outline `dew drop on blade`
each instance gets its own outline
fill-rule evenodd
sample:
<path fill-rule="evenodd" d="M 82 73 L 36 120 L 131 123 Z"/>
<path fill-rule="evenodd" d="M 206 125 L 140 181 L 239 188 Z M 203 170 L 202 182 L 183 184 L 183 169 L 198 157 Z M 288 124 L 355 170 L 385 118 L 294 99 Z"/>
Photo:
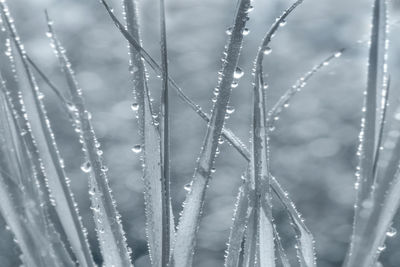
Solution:
<path fill-rule="evenodd" d="M 191 191 L 191 189 L 192 183 L 188 183 L 184 185 L 184 189 L 189 192 Z"/>
<path fill-rule="evenodd" d="M 142 150 L 142 146 L 139 144 L 138 144 L 136 145 L 132 148 L 132 151 L 135 153 L 140 153 Z"/>
<path fill-rule="evenodd" d="M 395 228 L 391 226 L 386 233 L 386 236 L 390 237 L 394 237 L 397 233 L 397 229 L 395 229 Z"/>
<path fill-rule="evenodd" d="M 228 106 L 226 110 L 227 114 L 231 114 L 234 113 L 235 109 L 233 106 Z"/>
<path fill-rule="evenodd" d="M 240 67 L 236 67 L 236 69 L 233 76 L 235 79 L 240 79 L 242 76 L 243 78 L 244 72 Z"/>
<path fill-rule="evenodd" d="M 341 56 L 342 55 L 342 51 L 341 53 L 340 51 L 336 53 L 333 55 L 337 58 Z"/>
<path fill-rule="evenodd" d="M 85 173 L 89 173 L 91 170 L 91 165 L 89 161 L 84 162 L 81 166 L 81 170 Z"/>
<path fill-rule="evenodd" d="M 134 103 L 131 105 L 131 108 L 133 111 L 137 111 L 139 108 L 139 104 L 138 103 Z"/>
<path fill-rule="evenodd" d="M 270 47 L 267 47 L 263 48 L 263 53 L 264 55 L 268 55 L 271 54 L 272 50 Z"/>

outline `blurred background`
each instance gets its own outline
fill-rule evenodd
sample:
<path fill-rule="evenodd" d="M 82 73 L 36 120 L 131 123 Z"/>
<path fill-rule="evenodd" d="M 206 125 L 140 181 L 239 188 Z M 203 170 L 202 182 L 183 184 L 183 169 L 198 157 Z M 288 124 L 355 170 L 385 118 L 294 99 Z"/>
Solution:
<path fill-rule="evenodd" d="M 279 30 L 271 45 L 272 53 L 266 57 L 264 66 L 269 89 L 269 100 L 271 105 L 304 74 L 325 58 L 341 48 L 347 48 L 342 57 L 334 60 L 313 78 L 282 113 L 272 136 L 271 160 L 272 172 L 291 196 L 315 238 L 318 263 L 320 267 L 340 266 L 345 256 L 351 232 L 355 194 L 354 188 L 357 146 L 363 96 L 366 85 L 366 69 L 372 0 L 306 0 L 287 20 L 287 25 Z M 127 43 L 117 30 L 98 1 L 64 0 L 13 0 L 8 3 L 26 50 L 59 88 L 66 89 L 63 77 L 46 35 L 44 9 L 48 9 L 59 37 L 63 43 L 84 93 L 109 171 L 110 182 L 122 219 L 136 267 L 149 266 L 146 243 L 140 160 L 130 149 L 138 142 L 137 125 L 131 107 L 133 97 L 128 68 Z M 232 23 L 237 2 L 233 0 L 167 0 L 167 34 L 170 74 L 193 100 L 205 109 L 210 111 L 212 92 L 217 83 L 217 73 L 220 68 L 223 49 L 227 38 L 225 31 Z M 240 177 L 246 166 L 245 160 L 226 142 L 220 146 L 221 153 L 216 162 L 216 169 L 207 194 L 205 209 L 199 234 L 195 266 L 222 267 Z M 264 35 L 274 21 L 292 2 L 288 0 L 255 0 L 248 25 L 250 32 L 245 38 L 239 65 L 246 73 L 232 93 L 231 104 L 236 110 L 225 123 L 248 145 L 252 105 L 251 71 L 258 47 Z M 207 125 L 171 92 L 172 195 L 175 215 L 179 214 L 185 194 L 184 185 L 190 182 Z M 84 160 L 80 152 L 78 141 L 56 98 L 38 77 L 40 88 L 46 95 L 45 102 L 75 195 L 97 260 L 99 255 L 88 198 L 87 176 L 79 169 Z M 140 1 L 140 19 L 144 46 L 159 62 L 159 41 L 158 0 Z M 397 88 L 400 82 L 396 73 L 400 71 L 397 49 L 400 44 L 398 23 L 400 1 L 394 0 L 390 3 L 390 34 L 389 71 L 392 75 L 391 109 L 398 104 Z M 0 240 L 0 266 L 19 266 L 19 251 L 1 217 Z M 274 216 L 284 242 L 294 262 L 294 234 L 280 205 L 276 202 L 274 208 Z M 400 239 L 395 237 L 387 240 L 387 247 L 380 257 L 383 266 L 391 267 L 400 266 Z M 158 111 L 160 81 L 150 69 L 150 88 Z M 121 0 L 109 0 L 116 14 L 122 19 Z M 400 224 L 396 217 L 394 227 Z"/>

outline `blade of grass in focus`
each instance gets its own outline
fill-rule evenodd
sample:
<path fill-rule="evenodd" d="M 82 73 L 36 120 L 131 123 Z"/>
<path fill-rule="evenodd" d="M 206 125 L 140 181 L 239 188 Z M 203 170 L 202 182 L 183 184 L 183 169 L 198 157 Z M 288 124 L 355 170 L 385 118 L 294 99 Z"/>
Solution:
<path fill-rule="evenodd" d="M 251 196 L 250 205 L 251 205 L 249 213 L 249 217 L 246 229 L 244 246 L 243 267 L 254 267 L 257 262 L 257 252 L 256 248 L 257 242 L 257 227 L 256 222 L 257 222 L 256 218 L 258 217 L 256 214 L 256 210 L 253 205 L 254 205 L 255 201 L 253 196 Z"/>
<path fill-rule="evenodd" d="M 160 132 L 161 164 L 162 176 L 161 175 L 162 190 L 162 252 L 161 256 L 162 260 L 162 266 L 167 266 L 170 260 L 170 218 L 171 204 L 170 193 L 170 158 L 169 135 L 169 100 L 168 61 L 166 33 L 165 2 L 164 0 L 160 0 L 160 14 L 161 50 L 162 84 L 160 122 Z"/>
<path fill-rule="evenodd" d="M 273 225 L 274 229 L 274 235 L 275 245 L 277 249 L 279 257 L 282 267 L 289 267 L 291 266 L 288 258 L 282 244 L 280 236 L 276 228 L 276 226 L 275 224 Z"/>
<path fill-rule="evenodd" d="M 272 215 L 272 209 L 269 176 L 270 169 L 269 162 L 269 140 L 266 116 L 267 112 L 267 108 L 262 71 L 262 63 L 264 50 L 260 48 L 255 61 L 256 62 L 255 81 L 253 91 L 252 133 L 251 151 L 252 151 L 250 163 L 252 189 L 254 196 L 254 215 L 251 219 L 254 225 L 253 236 L 251 240 L 255 240 L 255 247 L 251 251 L 254 255 L 249 254 L 249 266 L 275 266 L 275 252 Z M 265 203 L 265 209 L 262 208 Z"/>
<path fill-rule="evenodd" d="M 133 82 L 133 89 L 135 101 L 132 105 L 132 109 L 136 112 L 139 129 L 139 136 L 141 144 L 144 147 L 140 150 L 143 170 L 146 222 L 146 229 L 150 258 L 153 266 L 161 266 L 161 251 L 160 240 L 162 240 L 162 232 L 163 226 L 161 217 L 163 212 L 161 203 L 162 193 L 162 186 L 159 177 L 161 177 L 161 171 L 160 136 L 157 128 L 153 120 L 153 115 L 151 103 L 147 86 L 145 65 L 139 52 L 129 43 L 131 77 Z M 136 39 L 134 40 L 140 40 L 140 34 L 136 1 L 128 0 L 124 0 L 124 5 L 125 17 L 128 33 Z M 170 233 L 171 237 L 175 236 L 173 215 L 171 207 L 170 216 Z M 171 238 L 171 246 L 172 248 L 173 238 Z"/>
<path fill-rule="evenodd" d="M 75 129 L 79 136 L 82 143 L 82 150 L 85 154 L 87 160 L 81 167 L 82 171 L 89 174 L 89 181 L 90 189 L 89 193 L 91 197 L 93 214 L 96 225 L 96 229 L 104 262 L 104 266 L 132 266 L 130 256 L 130 252 L 127 246 L 125 236 L 115 202 L 112 195 L 111 189 L 108 183 L 107 170 L 103 162 L 99 146 L 100 146 L 91 123 L 91 116 L 85 106 L 84 100 L 82 96 L 82 91 L 79 87 L 69 61 L 62 46 L 55 35 L 51 21 L 46 11 L 46 16 L 49 34 L 57 56 L 60 62 L 60 66 L 65 76 L 72 99 L 75 110 Z"/>
<path fill-rule="evenodd" d="M 225 254 L 225 258 L 224 267 L 238 267 L 242 248 L 242 243 L 249 215 L 248 213 L 249 209 L 249 182 L 246 180 L 241 186 L 237 196 L 233 218 L 233 223 L 230 232 L 228 244 Z"/>
<path fill-rule="evenodd" d="M 312 69 L 299 79 L 297 80 L 295 84 L 284 93 L 269 111 L 267 116 L 268 126 L 269 130 L 274 130 L 275 127 L 274 124 L 279 116 L 283 109 L 289 107 L 289 103 L 291 99 L 296 93 L 300 92 L 302 88 L 304 88 L 309 80 L 319 71 L 324 67 L 328 65 L 332 60 L 341 56 L 345 49 L 343 48 L 326 58 L 321 62 L 313 67 Z"/>
<path fill-rule="evenodd" d="M 220 73 L 218 85 L 219 91 L 216 101 L 213 107 L 210 121 L 207 127 L 207 131 L 204 139 L 199 158 L 196 163 L 196 167 L 191 185 L 191 189 L 188 193 L 184 202 L 182 214 L 179 221 L 175 245 L 173 252 L 173 259 L 175 266 L 180 267 L 192 266 L 192 262 L 198 228 L 203 207 L 206 189 L 211 175 L 211 169 L 213 166 L 219 141 L 222 131 L 226 113 L 227 106 L 229 102 L 234 75 L 242 46 L 243 38 L 249 9 L 252 8 L 249 0 L 241 0 L 238 5 L 231 34 L 228 39 L 222 69 Z"/>
<path fill-rule="evenodd" d="M 253 119 L 253 155 L 252 160 L 255 160 L 252 164 L 253 172 L 253 178 L 256 185 L 256 189 L 261 186 L 263 191 L 256 192 L 258 198 L 263 200 L 258 204 L 263 206 L 263 218 L 266 226 L 262 229 L 265 233 L 270 235 L 273 228 L 272 217 L 267 215 L 271 213 L 270 200 L 270 184 L 272 180 L 269 169 L 269 153 L 268 136 L 272 126 L 268 119 L 271 114 L 275 114 L 280 112 L 280 105 L 284 106 L 293 94 L 292 91 L 284 95 L 285 101 L 279 101 L 268 113 L 266 107 L 267 89 L 268 87 L 263 79 L 263 66 L 262 68 L 263 56 L 271 54 L 271 49 L 269 46 L 272 37 L 292 11 L 304 1 L 298 0 L 291 5 L 275 22 L 265 36 L 259 49 L 255 62 L 254 102 Z M 297 250 L 300 266 L 315 266 L 315 259 L 314 244 L 312 236 L 309 231 L 302 231 L 299 237 L 296 232 Z M 273 243 L 266 239 L 263 243 L 270 242 L 270 245 L 266 244 L 267 249 L 261 255 L 269 255 L 269 257 L 264 257 L 265 262 L 273 256 Z M 301 225 L 296 221 L 297 213 L 292 215 L 289 211 L 289 216 L 293 222 L 294 229 L 307 229 L 301 221 Z M 315 72 L 311 71 L 308 77 L 311 77 Z M 316 71 L 322 67 L 316 66 Z M 281 186 L 277 185 L 274 191 Z M 271 261 L 268 265 L 274 265 Z"/>
<path fill-rule="evenodd" d="M 379 118 L 377 111 L 379 110 L 378 101 L 380 101 L 378 94 L 384 91 L 384 85 L 386 77 L 386 72 L 385 67 L 386 63 L 387 43 L 387 4 L 386 0 L 374 0 L 370 48 L 369 52 L 368 75 L 367 88 L 363 110 L 364 114 L 361 122 L 360 143 L 358 152 L 359 158 L 359 164 L 355 186 L 357 193 L 352 238 L 344 266 L 370 266 L 376 261 L 378 252 L 378 247 L 375 242 L 366 242 L 370 232 L 366 236 L 365 232 L 370 223 L 378 224 L 377 217 L 373 218 L 372 213 L 378 209 L 385 209 L 377 206 L 383 202 L 374 202 L 379 198 L 386 198 L 386 185 L 381 182 L 376 186 L 381 188 L 377 190 L 372 189 L 377 179 L 374 170 L 375 162 L 379 161 L 379 148 L 377 145 L 379 141 L 380 129 L 384 125 L 378 120 L 383 118 Z M 384 236 L 375 236 L 378 238 L 384 238 Z M 386 104 L 381 108 L 386 109 Z"/>

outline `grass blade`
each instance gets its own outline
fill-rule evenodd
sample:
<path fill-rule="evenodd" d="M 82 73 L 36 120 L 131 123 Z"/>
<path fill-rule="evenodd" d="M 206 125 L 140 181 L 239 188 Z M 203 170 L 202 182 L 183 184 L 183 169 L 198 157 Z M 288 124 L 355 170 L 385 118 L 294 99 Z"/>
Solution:
<path fill-rule="evenodd" d="M 243 266 L 246 267 L 251 267 L 256 266 L 257 262 L 257 252 L 256 248 L 258 232 L 256 231 L 258 230 L 256 216 L 257 218 L 257 213 L 256 215 L 257 209 L 256 211 L 253 205 L 250 209 L 250 213 L 246 230 L 245 239 L 244 251 L 244 255 Z M 254 205 L 255 201 L 253 193 L 251 204 Z"/>
<path fill-rule="evenodd" d="M 161 57 L 162 77 L 161 113 L 160 130 L 161 135 L 160 142 L 161 153 L 162 185 L 162 252 L 161 256 L 162 260 L 162 266 L 167 266 L 170 259 L 170 213 L 171 209 L 170 202 L 171 202 L 170 195 L 170 159 L 169 136 L 169 98 L 168 63 L 166 33 L 165 3 L 164 0 L 160 0 L 160 18 L 161 40 Z"/>
<path fill-rule="evenodd" d="M 288 107 L 289 103 L 291 99 L 296 93 L 300 92 L 302 88 L 304 88 L 309 80 L 318 72 L 326 66 L 334 59 L 340 57 L 345 50 L 344 48 L 343 48 L 323 60 L 323 61 L 316 65 L 308 72 L 299 79 L 296 82 L 293 86 L 284 93 L 269 111 L 267 116 L 268 126 L 269 129 L 272 130 L 274 129 L 274 124 L 276 121 L 275 117 L 277 119 L 284 108 Z"/>
<path fill-rule="evenodd" d="M 378 123 L 376 111 L 377 111 L 377 95 L 382 89 L 384 81 L 384 56 L 386 52 L 385 44 L 386 42 L 386 26 L 387 17 L 385 0 L 375 0 L 374 5 L 372 27 L 371 42 L 369 55 L 368 72 L 368 78 L 365 102 L 364 107 L 364 115 L 362 123 L 361 139 L 359 154 L 360 152 L 360 181 L 357 181 L 359 188 L 357 192 L 358 198 L 358 204 L 365 200 L 370 192 L 370 188 L 374 181 L 373 168 L 373 163 L 375 159 L 377 140 L 376 128 Z"/>
<path fill-rule="evenodd" d="M 199 224 L 204 201 L 205 193 L 210 177 L 211 169 L 214 162 L 218 145 L 218 141 L 222 132 L 227 106 L 229 102 L 232 87 L 233 75 L 235 71 L 241 50 L 248 9 L 250 8 L 250 1 L 246 0 L 239 1 L 239 3 L 232 30 L 226 50 L 226 57 L 224 61 L 218 86 L 219 92 L 216 102 L 214 106 L 201 151 L 193 177 L 191 189 L 188 193 L 185 201 L 183 211 L 178 226 L 174 251 L 174 261 L 176 266 L 180 267 L 191 266 L 197 232 Z"/>
<path fill-rule="evenodd" d="M 9 90 L 6 86 L 5 82 L 0 74 L 1 93 L 5 103 L 3 107 L 6 111 L 1 115 L 6 117 L 2 122 L 2 129 L 0 139 L 0 158 L 1 174 L 4 185 L 9 191 L 2 193 L 1 211 L 20 243 L 22 250 L 27 252 L 27 257 L 25 261 L 35 260 L 37 266 L 41 266 L 45 263 L 55 266 L 62 264 L 72 265 L 73 263 L 60 235 L 63 232 L 57 232 L 53 222 L 58 223 L 55 217 L 55 211 L 51 203 L 50 197 L 46 187 L 45 176 L 37 149 L 30 130 L 30 125 L 26 117 L 21 118 L 20 115 L 24 113 L 24 108 L 23 101 L 17 97 L 18 93 L 17 90 Z M 39 248 L 42 251 L 39 255 L 36 250 Z M 36 244 L 31 247 L 32 241 Z M 28 250 L 33 250 L 30 254 Z"/>
<path fill-rule="evenodd" d="M 130 59 L 130 69 L 135 71 L 131 71 L 134 88 L 134 93 L 136 101 L 134 104 L 138 116 L 139 134 L 140 141 L 143 146 L 141 159 L 143 168 L 144 189 L 146 217 L 146 228 L 150 258 L 153 266 L 161 266 L 161 260 L 162 248 L 160 244 L 163 229 L 162 218 L 163 211 L 162 208 L 162 185 L 160 179 L 162 172 L 160 168 L 161 164 L 160 143 L 160 135 L 153 121 L 153 115 L 151 103 L 147 86 L 145 65 L 140 53 L 129 43 Z M 126 16 L 125 18 L 129 34 L 135 38 L 135 40 L 140 40 L 140 34 L 136 4 L 137 5 L 136 1 L 124 0 L 124 8 Z M 174 223 L 172 211 L 170 212 L 170 221 L 171 236 L 175 236 L 174 229 Z"/>
<path fill-rule="evenodd" d="M 273 238 L 274 232 L 274 228 L 272 220 L 270 186 L 269 154 L 268 135 L 271 125 L 269 124 L 268 115 L 269 114 L 274 114 L 274 107 L 268 114 L 266 104 L 266 93 L 263 77 L 263 69 L 262 64 L 264 55 L 270 54 L 271 49 L 269 45 L 272 37 L 282 24 L 290 13 L 299 5 L 304 1 L 298 0 L 279 17 L 265 36 L 259 49 L 255 62 L 254 102 L 253 109 L 253 152 L 251 160 L 253 171 L 252 175 L 255 183 L 256 199 L 261 200 L 260 204 L 256 203 L 255 208 L 260 209 L 261 221 L 259 232 L 260 236 L 259 242 L 260 246 L 259 251 L 261 266 L 275 266 L 275 250 Z M 301 243 L 300 250 L 312 251 L 311 260 L 308 255 L 301 255 L 302 262 L 300 266 L 315 266 L 314 257 L 314 249 L 313 244 Z M 279 112 L 279 106 L 280 102 L 278 101 L 275 111 Z M 289 93 L 286 101 L 293 95 Z"/>
<path fill-rule="evenodd" d="M 228 246 L 226 250 L 226 253 L 224 265 L 226 267 L 239 267 L 239 261 L 242 248 L 242 243 L 246 229 L 247 222 L 249 215 L 248 213 L 249 209 L 249 200 L 248 196 L 249 192 L 248 183 L 247 180 L 239 189 L 238 195 L 236 201 L 234 213 L 233 218 L 233 223 L 230 232 Z"/>
<path fill-rule="evenodd" d="M 83 144 L 83 150 L 88 161 L 82 167 L 83 171 L 91 174 L 89 181 L 91 187 L 90 192 L 95 222 L 100 245 L 105 266 L 132 266 L 130 258 L 130 253 L 127 246 L 125 236 L 117 209 L 108 182 L 106 171 L 98 148 L 99 146 L 94 130 L 91 124 L 89 112 L 87 110 L 82 96 L 82 92 L 78 85 L 65 52 L 55 35 L 51 22 L 46 12 L 49 32 L 56 51 L 56 54 L 60 61 L 60 65 L 65 75 L 69 90 L 72 96 L 72 102 L 75 108 L 76 124 L 76 129 L 79 134 Z"/>
<path fill-rule="evenodd" d="M 41 254 L 37 253 L 37 239 L 34 232 L 29 231 L 27 225 L 21 218 L 27 219 L 26 214 L 21 212 L 25 207 L 27 202 L 27 190 L 31 191 L 30 187 L 24 189 L 25 181 L 22 180 L 24 176 L 26 181 L 32 179 L 31 175 L 26 173 L 22 176 L 24 170 L 32 169 L 32 166 L 29 166 L 29 160 L 23 161 L 26 165 L 22 167 L 20 164 L 21 163 L 15 155 L 21 151 L 21 147 L 17 147 L 14 136 L 18 136 L 17 131 L 11 132 L 13 124 L 10 113 L 8 109 L 8 105 L 5 94 L 3 96 L 5 83 L 1 78 L 3 87 L 0 94 L 1 104 L 1 116 L 0 120 L 2 127 L 0 130 L 0 189 L 0 210 L 4 218 L 14 234 L 20 248 L 24 256 L 23 259 L 25 265 L 32 266 L 39 266 L 45 262 L 52 262 L 53 258 L 46 252 Z M 40 216 L 39 210 L 43 212 L 40 208 L 36 212 L 40 217 L 36 217 L 37 221 L 32 223 L 31 229 L 39 227 L 39 222 L 43 222 L 43 217 Z M 40 204 L 39 194 L 35 194 L 36 198 L 29 203 Z M 34 187 L 36 193 L 40 190 L 39 186 Z M 46 237 L 45 233 L 41 232 L 43 234 L 42 241 Z M 9 152 L 16 151 L 14 155 Z M 13 139 L 13 143 L 8 141 Z"/>
<path fill-rule="evenodd" d="M 396 139 L 395 146 L 389 159 L 387 165 L 379 166 L 377 162 L 374 163 L 376 179 L 375 189 L 373 192 L 370 200 L 373 204 L 371 212 L 365 223 L 364 229 L 358 230 L 363 240 L 359 241 L 362 247 L 357 247 L 353 250 L 358 253 L 356 260 L 363 266 L 367 266 L 375 264 L 379 256 L 380 250 L 383 246 L 394 217 L 400 206 L 400 200 L 398 197 L 400 190 L 400 171 L 399 167 L 400 161 L 400 156 L 398 152 L 400 148 L 400 138 Z M 386 90 L 382 104 L 382 109 L 381 120 L 378 139 L 379 148 L 382 141 L 383 132 L 386 118 L 387 104 L 390 82 L 388 79 Z M 380 148 L 376 153 L 380 156 Z M 360 256 L 362 255 L 369 255 L 367 256 Z"/>
<path fill-rule="evenodd" d="M 301 266 L 315 266 L 315 255 L 314 240 L 312 235 L 305 224 L 303 219 L 295 206 L 294 202 L 288 197 L 288 193 L 283 189 L 277 181 L 275 177 L 271 176 L 270 178 L 271 186 L 273 190 L 277 196 L 284 207 L 289 217 L 292 226 L 295 231 L 296 236 L 297 250 L 298 259 Z"/>
<path fill-rule="evenodd" d="M 274 235 L 275 245 L 278 251 L 279 255 L 279 257 L 282 267 L 290 267 L 290 263 L 285 251 L 282 245 L 280 236 L 276 228 L 276 226 L 274 223 L 273 227 L 274 231 Z"/>
<path fill-rule="evenodd" d="M 53 220 L 57 220 L 55 225 L 62 234 L 64 231 L 73 250 L 82 266 L 94 266 L 94 264 L 89 247 L 86 236 L 81 223 L 73 196 L 69 188 L 68 180 L 61 164 L 61 159 L 42 100 L 41 94 L 38 89 L 36 82 L 29 68 L 26 57 L 26 54 L 19 40 L 15 27 L 11 21 L 8 9 L 5 3 L 0 3 L 2 10 L 3 16 L 8 27 L 9 32 L 14 42 L 17 51 L 21 59 L 23 68 L 28 79 L 29 85 L 31 92 L 26 92 L 26 97 L 33 99 L 34 105 L 26 107 L 31 119 L 36 123 L 31 124 L 32 129 L 39 152 L 43 159 L 43 163 L 47 173 L 52 179 L 45 180 L 48 184 L 51 194 L 50 200 L 56 202 L 55 207 L 50 207 L 57 212 Z"/>
<path fill-rule="evenodd" d="M 385 59 L 387 48 L 387 4 L 386 0 L 374 0 L 372 24 L 371 42 L 369 54 L 368 77 L 367 87 L 365 101 L 363 108 L 364 114 L 362 121 L 360 137 L 359 156 L 359 170 L 356 183 L 357 195 L 352 238 L 351 243 L 346 260 L 345 266 L 352 266 L 355 264 L 359 264 L 365 260 L 364 254 L 366 247 L 364 241 L 365 238 L 364 233 L 367 221 L 369 221 L 373 206 L 372 186 L 375 182 L 374 163 L 379 160 L 379 156 L 377 144 L 379 141 L 379 130 L 376 128 L 383 125 L 377 118 L 378 104 L 377 106 L 378 93 L 384 90 L 384 84 L 386 75 L 385 64 Z"/>
<path fill-rule="evenodd" d="M 390 86 L 390 78 L 389 76 L 386 83 L 385 90 L 382 92 L 384 93 L 381 105 L 382 105 L 381 109 L 381 113 L 379 129 L 377 141 L 377 143 L 374 162 L 373 167 L 373 172 L 375 178 L 376 176 L 375 183 L 379 182 L 377 180 L 378 162 L 380 159 L 380 152 L 383 148 L 382 143 L 383 145 L 383 134 L 385 129 L 387 112 L 388 103 Z"/>

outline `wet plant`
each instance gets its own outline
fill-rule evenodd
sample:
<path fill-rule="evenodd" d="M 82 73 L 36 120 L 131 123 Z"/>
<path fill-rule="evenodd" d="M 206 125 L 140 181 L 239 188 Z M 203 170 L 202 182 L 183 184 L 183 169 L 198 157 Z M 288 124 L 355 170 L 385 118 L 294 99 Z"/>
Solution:
<path fill-rule="evenodd" d="M 170 266 L 183 267 L 192 266 L 199 229 L 211 177 L 215 170 L 215 160 L 220 155 L 219 147 L 225 140 L 240 154 L 247 164 L 247 168 L 237 178 L 243 178 L 238 192 L 225 254 L 225 267 L 290 266 L 313 267 L 317 263 L 314 238 L 287 192 L 280 184 L 280 177 L 274 177 L 270 162 L 274 155 L 270 152 L 271 134 L 275 129 L 279 116 L 296 94 L 304 88 L 312 77 L 345 51 L 341 49 L 328 56 L 306 73 L 271 106 L 269 99 L 270 91 L 263 63 L 272 52 L 271 45 L 272 39 L 290 19 L 290 14 L 300 8 L 304 0 L 297 0 L 278 17 L 262 39 L 254 60 L 253 83 L 246 86 L 253 99 L 251 134 L 249 142 L 241 141 L 226 125 L 226 120 L 235 110 L 230 104 L 231 94 L 245 72 L 238 64 L 245 38 L 249 31 L 246 25 L 254 8 L 250 0 L 238 0 L 232 24 L 226 31 L 226 41 L 214 91 L 213 106 L 209 114 L 186 95 L 185 91 L 169 73 L 167 37 L 168 21 L 165 12 L 165 0 L 159 0 L 160 44 L 161 64 L 147 51 L 141 40 L 137 0 L 123 0 L 124 21 L 120 20 L 106 0 L 101 0 L 99 6 L 112 21 L 129 46 L 129 74 L 133 93 L 131 109 L 136 113 L 139 142 L 131 150 L 141 157 L 147 243 L 151 266 L 160 267 Z M 22 253 L 21 260 L 24 266 L 134 266 L 116 202 L 109 184 L 108 169 L 103 160 L 103 152 L 84 99 L 84 89 L 80 86 L 66 52 L 54 29 L 54 23 L 46 11 L 47 35 L 65 79 L 67 92 L 60 89 L 29 56 L 23 45 L 5 0 L 0 0 L 2 54 L 7 58 L 1 62 L 0 85 L 0 210 Z M 393 137 L 385 135 L 390 84 L 387 69 L 387 4 L 385 0 L 374 0 L 368 71 L 368 77 L 358 154 L 360 159 L 355 187 L 357 194 L 352 238 L 344 267 L 376 267 L 386 237 L 396 235 L 391 223 L 400 203 L 399 185 L 400 139 L 390 140 L 396 144 L 393 150 L 385 149 L 384 141 Z M 36 81 L 37 74 L 56 94 L 63 110 L 79 140 L 84 161 L 79 169 L 87 175 L 90 202 L 102 260 L 95 261 L 70 185 L 43 99 L 44 95 Z M 191 181 L 186 187 L 187 195 L 176 225 L 171 196 L 170 128 L 171 124 L 170 107 L 171 89 L 175 90 L 179 98 L 204 121 L 205 133 Z M 290 224 L 295 245 L 295 256 L 288 255 L 288 250 L 282 243 L 272 210 L 274 199 L 281 205 Z M 161 88 L 149 88 L 148 72 L 153 72 L 161 78 Z M 161 90 L 160 106 L 156 107 L 150 96 L 152 90 Z M 394 122 L 390 126 L 398 131 L 399 125 Z"/>

